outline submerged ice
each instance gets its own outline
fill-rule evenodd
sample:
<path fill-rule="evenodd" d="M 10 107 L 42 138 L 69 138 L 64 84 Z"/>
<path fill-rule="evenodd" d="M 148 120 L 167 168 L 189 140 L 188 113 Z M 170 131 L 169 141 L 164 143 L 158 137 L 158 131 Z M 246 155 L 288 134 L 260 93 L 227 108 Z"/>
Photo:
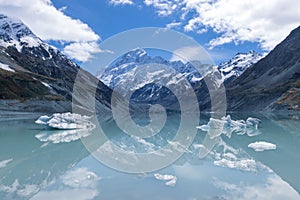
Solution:
<path fill-rule="evenodd" d="M 72 113 L 68 112 L 69 113 L 56 113 L 50 116 L 45 115 L 38 118 L 35 122 L 37 124 L 45 125 L 50 128 L 66 130 L 77 129 L 94 129 L 95 125 L 90 121 L 90 117 Z"/>

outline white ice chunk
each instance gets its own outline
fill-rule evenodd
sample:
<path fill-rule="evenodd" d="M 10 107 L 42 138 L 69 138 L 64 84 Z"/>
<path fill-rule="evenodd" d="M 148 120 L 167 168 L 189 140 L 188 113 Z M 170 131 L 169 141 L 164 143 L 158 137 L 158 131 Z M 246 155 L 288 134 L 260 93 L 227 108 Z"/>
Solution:
<path fill-rule="evenodd" d="M 66 130 L 75 129 L 94 129 L 95 127 L 95 125 L 90 121 L 90 117 L 77 114 L 69 113 L 56 113 L 51 116 L 47 116 L 47 115 L 42 116 L 35 121 L 35 123 L 39 124 L 43 124 L 46 125 L 51 128 L 58 129 Z"/>
<path fill-rule="evenodd" d="M 259 152 L 267 150 L 272 150 L 276 149 L 276 145 L 268 142 L 262 141 L 256 141 L 258 142 L 251 143 L 247 146 L 250 148 L 254 149 L 255 151 L 259 151 Z"/>
<path fill-rule="evenodd" d="M 258 127 L 259 122 L 260 124 L 260 120 L 256 118 L 249 117 L 246 121 L 242 120 L 232 120 L 229 114 L 228 116 L 221 118 L 223 119 L 217 119 L 211 118 L 207 125 L 205 125 L 197 126 L 197 128 L 203 131 L 207 132 L 211 132 L 215 129 L 217 130 L 221 130 L 219 126 L 223 126 L 222 134 L 223 134 L 230 138 L 233 132 L 240 135 L 245 134 L 252 136 L 259 134 Z"/>
<path fill-rule="evenodd" d="M 37 124 L 42 124 L 47 125 L 47 123 L 51 118 L 51 116 L 44 115 L 40 117 L 34 122 Z"/>
<path fill-rule="evenodd" d="M 172 175 L 166 174 L 162 175 L 164 174 L 160 174 L 156 173 L 155 175 L 154 173 L 154 177 L 158 180 L 168 181 L 165 183 L 165 185 L 170 186 L 175 186 L 177 181 L 177 177 Z"/>

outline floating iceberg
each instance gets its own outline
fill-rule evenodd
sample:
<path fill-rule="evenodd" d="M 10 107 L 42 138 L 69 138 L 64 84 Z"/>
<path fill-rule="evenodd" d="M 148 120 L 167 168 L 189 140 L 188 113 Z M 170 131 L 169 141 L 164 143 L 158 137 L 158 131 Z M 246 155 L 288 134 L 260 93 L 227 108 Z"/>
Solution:
<path fill-rule="evenodd" d="M 272 150 L 276 149 L 276 145 L 268 142 L 262 141 L 256 141 L 258 142 L 251 143 L 247 146 L 250 148 L 254 149 L 255 151 L 259 151 L 259 152 L 267 150 Z"/>
<path fill-rule="evenodd" d="M 166 174 L 164 175 L 156 173 L 155 175 L 154 173 L 154 177 L 158 180 L 168 181 L 165 183 L 165 185 L 170 186 L 175 186 L 177 181 L 177 177 L 175 176 Z"/>
<path fill-rule="evenodd" d="M 246 133 L 247 135 L 252 136 L 259 134 L 258 129 L 258 125 L 260 122 L 260 120 L 256 118 L 249 117 L 246 121 L 242 120 L 232 120 L 229 114 L 228 116 L 221 118 L 223 119 L 218 119 L 210 118 L 210 120 L 207 125 L 205 125 L 197 126 L 197 128 L 203 131 L 207 132 L 212 129 L 217 129 L 221 130 L 219 126 L 223 126 L 222 132 L 220 132 L 230 138 L 233 132 L 234 133 L 239 134 L 241 135 Z"/>
<path fill-rule="evenodd" d="M 56 129 L 68 130 L 75 129 L 94 129 L 95 125 L 90 121 L 90 117 L 77 114 L 69 113 L 70 112 L 66 113 L 56 113 L 50 116 L 45 115 L 38 118 L 35 122 L 36 124 L 40 124 L 45 125 L 48 127 Z"/>

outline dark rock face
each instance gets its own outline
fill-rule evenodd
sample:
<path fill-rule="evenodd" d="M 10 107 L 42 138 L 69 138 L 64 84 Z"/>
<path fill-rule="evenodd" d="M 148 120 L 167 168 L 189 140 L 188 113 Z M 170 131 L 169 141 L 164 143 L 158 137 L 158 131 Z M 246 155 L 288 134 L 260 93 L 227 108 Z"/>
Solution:
<path fill-rule="evenodd" d="M 246 70 L 243 74 L 227 85 L 227 90 L 228 110 L 235 111 L 273 111 L 300 110 L 300 96 L 299 92 L 300 88 L 300 26 L 291 32 L 289 36 L 272 50 L 267 56 L 251 67 Z"/>
<path fill-rule="evenodd" d="M 72 110 L 72 93 L 75 80 L 82 82 L 80 90 L 81 92 L 80 97 L 93 96 L 96 103 L 96 109 L 110 109 L 110 99 L 112 91 L 95 77 L 82 69 L 56 49 L 45 43 L 33 34 L 22 22 L 13 20 L 3 15 L 0 15 L 0 65 L 9 67 L 12 70 L 6 70 L 0 66 L 0 110 L 17 111 L 52 112 L 64 112 Z M 79 99 L 76 103 L 80 106 L 82 110 L 86 110 L 85 102 Z M 96 92 L 90 95 L 88 88 L 93 88 Z M 77 76 L 80 70 L 80 77 Z"/>

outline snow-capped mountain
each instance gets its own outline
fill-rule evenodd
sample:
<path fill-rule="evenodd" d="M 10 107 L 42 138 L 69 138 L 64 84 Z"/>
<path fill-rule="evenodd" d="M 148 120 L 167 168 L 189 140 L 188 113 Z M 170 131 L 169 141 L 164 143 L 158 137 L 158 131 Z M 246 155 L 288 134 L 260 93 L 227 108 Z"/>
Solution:
<path fill-rule="evenodd" d="M 184 95 L 188 93 L 187 88 L 189 88 L 202 78 L 201 74 L 194 68 L 195 64 L 199 68 L 207 68 L 207 66 L 194 62 L 192 66 L 191 62 L 186 64 L 180 61 L 171 62 L 159 56 L 152 57 L 143 49 L 137 48 L 123 55 L 108 67 L 105 70 L 102 74 L 98 76 L 99 79 L 111 88 L 117 90 L 123 96 L 127 97 L 132 93 L 131 101 L 141 104 L 158 103 L 170 108 L 178 107 L 176 96 L 175 94 Z"/>
<path fill-rule="evenodd" d="M 223 75 L 224 81 L 230 81 L 239 76 L 247 69 L 251 66 L 256 63 L 261 59 L 264 57 L 260 54 L 252 50 L 246 53 L 238 53 L 231 59 L 227 62 L 222 62 L 224 63 L 219 64 L 218 69 L 222 74 Z"/>
<path fill-rule="evenodd" d="M 299 112 L 300 108 L 300 39 L 300 26 L 295 29 L 267 55 L 242 74 L 227 85 L 227 95 L 228 109 L 235 111 L 277 111 L 281 110 L 286 112 L 295 111 Z"/>
<path fill-rule="evenodd" d="M 123 55 L 108 67 L 105 70 L 98 78 L 112 89 L 118 89 L 118 92 L 126 96 L 127 94 L 132 92 L 131 101 L 142 103 L 158 103 L 170 105 L 176 101 L 173 93 L 185 95 L 186 91 L 186 88 L 192 86 L 195 92 L 203 93 L 203 86 L 204 84 L 203 77 L 208 76 L 212 77 L 216 73 L 223 77 L 218 77 L 219 82 L 217 84 L 230 81 L 242 74 L 245 70 L 260 59 L 261 55 L 253 51 L 251 51 L 245 54 L 239 53 L 229 61 L 223 63 L 218 66 L 210 66 L 194 61 L 186 63 L 179 61 L 169 61 L 159 56 L 152 57 L 143 49 L 137 48 Z M 168 89 L 171 86 L 176 85 L 175 92 Z"/>
<path fill-rule="evenodd" d="M 36 47 L 43 44 L 43 42 L 37 36 L 33 34 L 31 30 L 19 20 L 10 18 L 4 15 L 0 14 L 0 45 L 4 47 L 13 46 L 17 48 L 20 52 L 22 49 L 22 47 Z"/>
<path fill-rule="evenodd" d="M 47 44 L 38 37 L 24 24 L 20 20 L 11 18 L 4 15 L 0 14 L 0 104 L 0 110 L 4 110 L 54 112 L 60 112 L 71 111 L 73 86 L 80 67 L 55 48 Z M 100 104 L 102 103 L 109 107 L 111 90 L 102 83 L 97 86 L 97 78 L 82 69 L 82 80 L 85 80 L 86 85 L 81 87 L 97 87 L 99 93 L 96 94 L 96 98 Z M 83 91 L 83 97 L 88 96 L 84 89 Z"/>
<path fill-rule="evenodd" d="M 142 65 L 153 64 L 160 64 L 175 70 L 190 82 L 193 83 L 202 80 L 203 76 L 204 76 L 213 71 L 218 70 L 222 74 L 224 81 L 235 78 L 239 76 L 248 68 L 260 60 L 264 56 L 254 51 L 250 51 L 247 53 L 238 53 L 231 59 L 227 62 L 224 62 L 217 66 L 210 66 L 204 65 L 199 62 L 194 61 L 191 63 L 184 63 L 180 61 L 173 61 L 171 62 L 159 56 L 152 57 L 147 54 L 146 50 L 138 48 L 131 51 L 125 54 L 115 61 L 112 65 L 105 69 L 104 73 L 96 76 L 107 85 L 112 88 L 114 88 L 116 84 L 122 83 L 130 78 L 134 78 L 137 76 L 136 72 L 138 67 Z M 161 76 L 157 78 L 170 77 L 170 73 L 168 76 L 166 73 L 167 72 L 171 73 L 172 70 L 165 69 L 164 71 L 159 71 L 154 74 L 150 73 L 146 76 L 140 77 L 145 80 L 143 81 L 145 85 L 153 82 L 153 75 Z"/>
<path fill-rule="evenodd" d="M 161 79 L 164 77 L 169 78 L 175 73 L 174 69 L 181 75 L 177 78 L 185 78 L 192 82 L 202 79 L 200 73 L 189 63 L 185 64 L 180 61 L 171 62 L 159 56 L 152 57 L 148 55 L 144 49 L 137 48 L 125 54 L 119 58 L 100 75 L 98 75 L 98 78 L 107 85 L 112 88 L 114 88 L 116 84 L 122 83 L 123 81 L 135 79 L 138 77 L 141 72 L 138 69 L 140 66 L 151 65 L 152 68 L 156 68 L 158 70 L 148 69 L 152 72 L 142 72 L 144 73 L 140 79 L 143 79 L 143 84 L 134 88 L 137 89 L 149 83 L 151 83 L 157 79 Z M 156 67 L 155 64 L 161 65 L 160 67 Z M 160 69 L 164 67 L 164 69 Z"/>

